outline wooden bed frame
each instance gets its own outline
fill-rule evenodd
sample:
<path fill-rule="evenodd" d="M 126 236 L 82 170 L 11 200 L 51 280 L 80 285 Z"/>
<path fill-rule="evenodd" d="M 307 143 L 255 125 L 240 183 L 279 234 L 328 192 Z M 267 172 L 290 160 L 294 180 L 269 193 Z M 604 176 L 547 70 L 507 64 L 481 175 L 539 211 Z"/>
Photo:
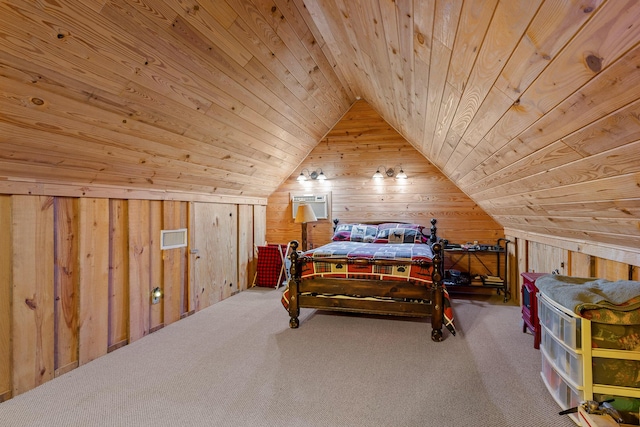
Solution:
<path fill-rule="evenodd" d="M 433 218 L 430 238 L 432 250 L 434 255 L 432 261 L 413 261 L 425 265 L 433 264 L 432 286 L 428 288 L 407 282 L 345 278 L 318 278 L 301 280 L 302 263 L 311 261 L 312 257 L 301 257 L 297 250 L 299 245 L 297 241 L 291 242 L 291 277 L 289 283 L 289 302 L 290 328 L 298 328 L 300 308 L 310 308 L 326 310 L 414 317 L 431 317 L 432 332 L 431 337 L 434 342 L 442 341 L 443 311 L 444 298 L 443 283 L 443 243 L 436 241 L 436 220 Z M 337 258 L 323 258 L 321 262 L 347 264 L 406 265 L 408 261 Z M 404 301 L 391 301 L 363 299 L 365 297 L 386 297 L 404 299 Z M 327 296 L 325 295 L 357 295 L 362 298 L 355 299 Z M 411 302 L 415 299 L 421 301 Z M 427 300 L 431 303 L 422 302 Z"/>

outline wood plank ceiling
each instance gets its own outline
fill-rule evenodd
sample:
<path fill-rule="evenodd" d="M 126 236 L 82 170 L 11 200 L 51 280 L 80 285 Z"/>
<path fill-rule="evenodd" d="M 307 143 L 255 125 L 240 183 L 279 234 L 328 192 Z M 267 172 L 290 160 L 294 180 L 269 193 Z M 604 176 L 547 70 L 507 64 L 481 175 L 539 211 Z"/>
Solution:
<path fill-rule="evenodd" d="M 65 184 L 79 189 L 112 188 L 165 193 L 174 198 L 218 195 L 265 198 L 282 183 L 358 98 L 368 101 L 406 139 L 504 227 L 551 235 L 640 249 L 640 2 L 636 0 L 171 0 L 11 0 L 0 3 L 0 190 L 7 193 Z"/>

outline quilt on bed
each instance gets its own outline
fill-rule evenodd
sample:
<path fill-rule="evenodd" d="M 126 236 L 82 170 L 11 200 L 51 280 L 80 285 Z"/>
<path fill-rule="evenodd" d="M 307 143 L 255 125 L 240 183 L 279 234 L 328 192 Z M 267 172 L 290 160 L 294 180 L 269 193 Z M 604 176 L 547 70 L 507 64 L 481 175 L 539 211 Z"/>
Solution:
<path fill-rule="evenodd" d="M 317 278 L 345 278 L 379 280 L 393 280 L 410 282 L 418 286 L 431 286 L 433 268 L 431 261 L 433 254 L 430 246 L 422 243 L 371 243 L 347 241 L 335 241 L 328 244 L 306 252 L 302 256 L 304 260 L 301 273 L 301 280 Z M 443 302 L 443 322 L 448 330 L 455 336 L 455 328 L 452 309 L 448 292 L 443 284 L 444 297 Z M 287 286 L 282 298 L 282 304 L 287 310 L 289 305 L 289 290 Z M 347 259 L 346 263 L 326 262 L 330 258 Z M 382 261 L 379 263 L 357 262 L 358 261 L 369 260 Z M 392 303 L 392 298 L 375 298 L 381 300 L 387 300 Z M 384 264 L 390 260 L 394 260 L 392 264 Z M 351 295 L 346 297 L 359 298 Z"/>
<path fill-rule="evenodd" d="M 318 277 L 352 278 L 382 280 L 398 280 L 432 284 L 432 267 L 430 263 L 433 255 L 429 245 L 411 243 L 401 244 L 350 242 L 333 242 L 316 249 L 308 251 L 302 256 L 312 258 L 314 262 L 304 262 L 301 274 L 302 279 Z M 385 260 L 406 261 L 406 263 L 389 264 L 379 263 L 356 263 L 348 262 L 356 260 Z M 348 263 L 338 263 L 322 262 L 327 258 L 346 258 Z"/>

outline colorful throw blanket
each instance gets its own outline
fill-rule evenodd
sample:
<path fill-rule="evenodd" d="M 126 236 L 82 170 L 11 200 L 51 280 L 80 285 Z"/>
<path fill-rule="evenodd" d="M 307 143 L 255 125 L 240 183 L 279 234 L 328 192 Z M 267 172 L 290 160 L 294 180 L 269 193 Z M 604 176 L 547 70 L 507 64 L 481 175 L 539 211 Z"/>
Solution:
<path fill-rule="evenodd" d="M 594 278 L 580 278 L 558 275 L 546 275 L 539 277 L 536 281 L 536 286 L 541 293 L 568 309 L 583 317 L 602 323 L 617 324 L 640 324 L 640 282 L 627 280 L 612 281 Z"/>
<path fill-rule="evenodd" d="M 313 262 L 304 263 L 301 275 L 302 279 L 317 277 L 326 278 L 330 277 L 409 281 L 428 285 L 432 284 L 432 266 L 430 262 L 433 256 L 430 245 L 424 244 L 411 244 L 368 243 L 358 242 L 341 241 L 330 243 L 313 250 L 307 251 L 302 255 L 306 258 L 312 258 Z M 351 260 L 373 260 L 382 261 L 391 260 L 404 262 L 390 264 L 380 263 L 346 263 L 324 262 L 322 261 L 337 258 Z"/>

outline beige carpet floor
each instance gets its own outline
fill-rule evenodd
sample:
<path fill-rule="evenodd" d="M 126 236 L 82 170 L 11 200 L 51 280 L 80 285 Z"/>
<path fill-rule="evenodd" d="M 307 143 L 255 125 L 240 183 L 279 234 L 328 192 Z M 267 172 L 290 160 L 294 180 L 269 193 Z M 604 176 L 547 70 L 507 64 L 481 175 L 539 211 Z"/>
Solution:
<path fill-rule="evenodd" d="M 503 303 L 501 297 L 459 297 L 452 302 L 459 332 L 455 337 L 445 332 L 445 340 L 439 344 L 430 340 L 430 323 L 426 320 L 341 314 L 303 310 L 299 330 L 288 329 L 288 315 L 278 301 L 282 290 L 255 288 L 232 297 L 19 396 L 0 404 L 0 426 L 419 426 L 503 426 L 560 427 L 576 425 L 566 416 L 558 416 L 559 407 L 548 393 L 540 377 L 541 354 L 533 348 L 533 335 L 522 332 L 519 307 Z"/>

